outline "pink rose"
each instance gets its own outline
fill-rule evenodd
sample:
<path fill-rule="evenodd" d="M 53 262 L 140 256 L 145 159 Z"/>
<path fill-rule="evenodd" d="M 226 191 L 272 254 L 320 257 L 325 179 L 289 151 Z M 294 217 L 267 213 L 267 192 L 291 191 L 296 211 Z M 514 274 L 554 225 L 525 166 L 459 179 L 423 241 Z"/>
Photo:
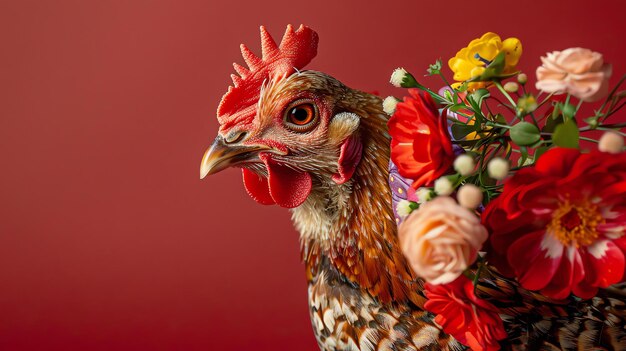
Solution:
<path fill-rule="evenodd" d="M 455 280 L 476 260 L 478 252 L 488 237 L 487 232 L 476 215 L 458 204 L 450 197 L 440 196 L 431 201 L 422 204 L 418 210 L 412 212 L 399 227 L 399 239 L 402 250 L 414 272 L 431 284 L 444 284 Z"/>
<path fill-rule="evenodd" d="M 584 101 L 596 101 L 604 97 L 608 94 L 608 81 L 612 73 L 611 65 L 604 63 L 601 54 L 584 48 L 570 48 L 563 51 L 554 51 L 541 58 L 543 64 L 536 70 L 537 78 L 536 88 L 545 92 L 559 94 L 568 93 Z"/>

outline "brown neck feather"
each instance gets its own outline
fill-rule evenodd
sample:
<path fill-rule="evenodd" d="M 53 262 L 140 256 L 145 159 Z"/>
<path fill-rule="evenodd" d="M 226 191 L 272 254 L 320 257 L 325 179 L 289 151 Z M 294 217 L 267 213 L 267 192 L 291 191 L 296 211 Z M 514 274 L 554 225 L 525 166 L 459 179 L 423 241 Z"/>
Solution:
<path fill-rule="evenodd" d="M 327 257 L 331 264 L 350 281 L 385 303 L 410 301 L 421 307 L 424 299 L 419 293 L 422 289 L 421 284 L 413 274 L 400 250 L 397 237 L 397 230 L 392 209 L 391 194 L 388 183 L 389 141 L 386 124 L 388 116 L 382 111 L 380 98 L 353 90 L 354 95 L 351 100 L 350 110 L 361 117 L 360 135 L 363 143 L 363 156 L 351 181 L 343 186 L 330 185 L 320 188 L 319 193 L 311 197 L 300 210 L 294 211 L 294 221 L 299 229 L 305 228 L 307 217 L 301 215 L 303 211 L 318 211 L 330 208 L 336 209 L 331 213 L 327 214 L 329 223 L 326 234 L 320 227 L 317 234 L 302 237 L 302 254 L 310 280 L 315 276 L 322 258 Z"/>

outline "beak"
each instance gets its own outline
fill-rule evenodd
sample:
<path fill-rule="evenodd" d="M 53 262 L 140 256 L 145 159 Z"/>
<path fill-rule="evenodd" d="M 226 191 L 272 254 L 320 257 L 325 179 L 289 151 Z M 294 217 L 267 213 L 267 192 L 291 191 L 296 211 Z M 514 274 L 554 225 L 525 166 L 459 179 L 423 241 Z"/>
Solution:
<path fill-rule="evenodd" d="M 212 145 L 205 153 L 201 161 L 200 174 L 200 179 L 202 179 L 209 175 L 216 173 L 229 167 L 248 162 L 258 160 L 258 152 L 272 149 L 268 146 L 264 145 L 251 145 L 229 144 L 225 143 L 223 138 L 218 135 Z"/>

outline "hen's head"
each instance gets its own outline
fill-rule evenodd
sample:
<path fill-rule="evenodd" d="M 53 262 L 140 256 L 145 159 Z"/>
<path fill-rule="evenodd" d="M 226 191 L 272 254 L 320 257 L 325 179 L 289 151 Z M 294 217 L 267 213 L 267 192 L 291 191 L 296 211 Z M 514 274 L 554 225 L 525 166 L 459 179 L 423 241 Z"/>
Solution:
<path fill-rule="evenodd" d="M 255 56 L 245 46 L 241 46 L 242 54 L 249 68 L 233 65 L 239 76 L 232 75 L 234 87 L 230 87 L 220 103 L 217 113 L 220 126 L 219 132 L 212 145 L 205 153 L 201 165 L 201 178 L 232 166 L 241 167 L 245 188 L 252 198 L 263 204 L 277 204 L 283 207 L 293 208 L 303 203 L 315 186 L 325 186 L 344 183 L 350 180 L 361 158 L 362 145 L 359 137 L 360 111 L 359 92 L 350 89 L 328 75 L 313 71 L 299 71 L 316 55 L 318 38 L 315 32 L 303 25 L 296 31 L 289 25 L 279 46 L 261 26 L 262 58 Z"/>

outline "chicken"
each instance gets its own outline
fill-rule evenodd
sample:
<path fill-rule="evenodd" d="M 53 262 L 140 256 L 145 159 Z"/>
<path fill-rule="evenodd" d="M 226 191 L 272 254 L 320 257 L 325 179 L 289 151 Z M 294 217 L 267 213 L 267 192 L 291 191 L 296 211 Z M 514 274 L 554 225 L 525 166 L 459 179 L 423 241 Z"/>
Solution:
<path fill-rule="evenodd" d="M 396 222 L 392 210 L 388 171 L 390 147 L 386 116 L 378 97 L 347 87 L 337 80 L 321 72 L 300 70 L 316 55 L 318 35 L 304 25 L 296 30 L 289 26 L 279 46 L 261 26 L 262 58 L 257 57 L 242 45 L 242 54 L 249 68 L 233 65 L 239 75 L 232 75 L 233 83 L 218 107 L 219 133 L 201 161 L 201 178 L 229 167 L 241 167 L 247 193 L 260 204 L 274 204 L 291 209 L 294 225 L 300 233 L 302 258 L 306 266 L 311 321 L 321 350 L 462 350 L 467 348 L 444 332 L 434 321 L 434 316 L 423 309 L 424 302 L 423 285 L 408 265 L 399 247 Z M 500 309 L 509 338 L 501 343 L 501 348 L 519 350 L 626 349 L 624 322 L 626 315 L 623 290 L 604 291 L 590 302 L 573 298 L 563 301 L 552 301 L 518 287 L 514 282 L 492 274 L 481 281 L 477 293 Z"/>

